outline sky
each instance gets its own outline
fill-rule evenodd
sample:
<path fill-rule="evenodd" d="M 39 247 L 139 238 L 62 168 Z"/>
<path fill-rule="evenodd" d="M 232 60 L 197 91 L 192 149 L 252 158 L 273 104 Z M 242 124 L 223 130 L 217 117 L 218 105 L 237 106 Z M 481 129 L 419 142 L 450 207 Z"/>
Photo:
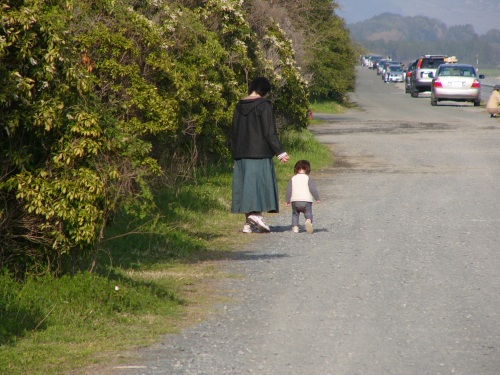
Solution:
<path fill-rule="evenodd" d="M 500 0 L 387 0 L 336 0 L 339 6 L 335 13 L 346 20 L 347 24 L 353 23 L 366 20 L 382 13 L 389 12 L 405 16 L 424 16 L 437 19 L 445 23 L 448 27 L 452 26 L 469 24 L 473 25 L 475 31 L 479 34 L 484 34 L 489 30 L 495 28 L 500 30 Z"/>

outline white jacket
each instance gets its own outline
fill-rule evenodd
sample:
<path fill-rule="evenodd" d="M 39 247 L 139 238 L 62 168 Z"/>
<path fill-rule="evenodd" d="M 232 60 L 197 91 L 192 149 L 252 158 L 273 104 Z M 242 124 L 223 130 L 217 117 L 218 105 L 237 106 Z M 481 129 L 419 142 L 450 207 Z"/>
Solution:
<path fill-rule="evenodd" d="M 299 201 L 308 202 L 319 201 L 320 197 L 313 180 L 309 175 L 302 173 L 298 173 L 291 178 L 287 187 L 286 202 L 294 202 Z"/>

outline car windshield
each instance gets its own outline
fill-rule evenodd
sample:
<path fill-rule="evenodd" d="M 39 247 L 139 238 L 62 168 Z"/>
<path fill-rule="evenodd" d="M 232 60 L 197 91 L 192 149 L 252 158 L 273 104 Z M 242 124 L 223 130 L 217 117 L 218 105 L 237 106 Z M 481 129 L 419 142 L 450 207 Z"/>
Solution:
<path fill-rule="evenodd" d="M 438 67 L 440 65 L 444 63 L 444 58 L 439 58 L 437 59 L 423 59 L 420 68 L 429 68 L 434 69 Z"/>
<path fill-rule="evenodd" d="M 394 65 L 396 66 L 390 66 L 391 73 L 392 72 L 402 72 L 403 70 L 401 66 L 400 66 Z"/>

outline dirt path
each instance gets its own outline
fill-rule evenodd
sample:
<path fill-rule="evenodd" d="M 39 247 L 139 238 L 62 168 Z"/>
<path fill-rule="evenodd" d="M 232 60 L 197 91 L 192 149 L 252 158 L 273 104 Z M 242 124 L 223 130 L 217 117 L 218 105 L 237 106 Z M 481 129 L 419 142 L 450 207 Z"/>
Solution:
<path fill-rule="evenodd" d="M 327 122 L 312 129 L 319 141 L 328 144 L 338 158 L 331 170 L 313 171 L 323 202 L 315 205 L 315 234 L 290 233 L 290 210 L 267 218 L 273 232 L 268 235 L 255 235 L 254 243 L 239 253 L 239 258 L 230 264 L 228 271 L 238 275 L 224 287 L 233 302 L 220 306 L 218 315 L 175 336 L 166 336 L 161 343 L 141 351 L 141 359 L 126 369 L 114 369 L 115 374 L 256 374 L 271 375 L 432 374 L 495 375 L 500 373 L 500 121 L 488 117 L 484 109 L 450 103 L 431 108 L 428 98 L 412 98 L 396 85 L 383 83 L 372 71 L 360 69 L 355 99 L 363 109 L 336 116 L 318 115 Z"/>

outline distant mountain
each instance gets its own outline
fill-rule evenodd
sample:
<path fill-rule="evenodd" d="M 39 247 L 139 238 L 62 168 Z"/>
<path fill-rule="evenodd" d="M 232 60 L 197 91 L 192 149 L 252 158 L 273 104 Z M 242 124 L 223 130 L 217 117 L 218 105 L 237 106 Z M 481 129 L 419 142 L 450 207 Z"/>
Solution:
<path fill-rule="evenodd" d="M 461 62 L 475 63 L 479 60 L 483 66 L 494 67 L 500 66 L 500 31 L 495 29 L 489 31 L 485 34 L 480 36 L 476 33 L 472 25 L 459 25 L 448 27 L 439 20 L 422 16 L 406 17 L 391 13 L 384 13 L 364 21 L 347 25 L 353 39 L 370 51 L 392 56 L 404 61 L 412 59 L 421 54 L 440 53 L 457 56 Z"/>
<path fill-rule="evenodd" d="M 413 17 L 404 17 L 396 14 L 388 13 L 383 13 L 368 20 L 348 25 L 351 35 L 354 39 L 359 41 L 366 40 L 375 40 L 396 41 L 400 40 L 413 41 L 432 41 L 441 39 L 447 31 L 447 26 L 441 21 L 421 16 Z"/>
<path fill-rule="evenodd" d="M 500 40 L 500 30 L 494 29 L 493 29 L 489 31 L 484 35 L 480 37 L 486 41 L 493 42 L 497 42 L 497 44 Z"/>

